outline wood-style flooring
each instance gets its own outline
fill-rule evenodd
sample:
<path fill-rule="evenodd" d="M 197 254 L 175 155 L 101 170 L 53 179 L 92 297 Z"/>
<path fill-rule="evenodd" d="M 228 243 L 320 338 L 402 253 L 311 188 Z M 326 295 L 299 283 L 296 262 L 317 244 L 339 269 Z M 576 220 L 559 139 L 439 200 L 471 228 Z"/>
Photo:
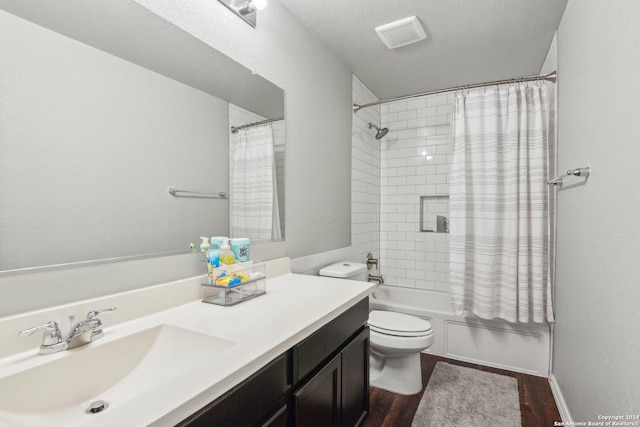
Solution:
<path fill-rule="evenodd" d="M 523 427 L 542 427 L 553 426 L 555 421 L 561 421 L 547 378 L 540 377 L 483 366 L 425 354 L 421 354 L 421 364 L 423 380 L 423 392 L 413 396 L 406 396 L 398 395 L 371 387 L 370 392 L 370 411 L 363 427 L 410 427 L 412 421 L 429 379 L 437 362 L 440 361 L 513 377 L 517 379 L 520 399 L 520 407 Z"/>

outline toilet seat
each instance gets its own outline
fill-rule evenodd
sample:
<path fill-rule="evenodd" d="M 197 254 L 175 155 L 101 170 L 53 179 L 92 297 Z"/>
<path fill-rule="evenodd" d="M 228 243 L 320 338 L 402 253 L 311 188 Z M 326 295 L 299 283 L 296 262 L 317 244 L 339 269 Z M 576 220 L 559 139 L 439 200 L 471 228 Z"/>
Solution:
<path fill-rule="evenodd" d="M 376 310 L 372 310 L 369 315 L 368 323 L 370 330 L 387 335 L 401 337 L 424 337 L 432 334 L 431 325 L 429 321 L 413 316 L 400 313 Z"/>

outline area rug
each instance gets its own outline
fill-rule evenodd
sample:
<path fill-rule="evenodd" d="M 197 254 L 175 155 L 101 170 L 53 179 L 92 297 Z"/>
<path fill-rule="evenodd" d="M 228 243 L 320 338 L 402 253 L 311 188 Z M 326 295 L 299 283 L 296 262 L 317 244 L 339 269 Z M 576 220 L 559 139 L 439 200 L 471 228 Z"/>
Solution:
<path fill-rule="evenodd" d="M 499 427 L 521 426 L 521 418 L 517 380 L 511 377 L 459 366 L 438 361 L 430 378 L 412 423 L 412 427 L 441 427 L 445 426 L 466 427 Z"/>

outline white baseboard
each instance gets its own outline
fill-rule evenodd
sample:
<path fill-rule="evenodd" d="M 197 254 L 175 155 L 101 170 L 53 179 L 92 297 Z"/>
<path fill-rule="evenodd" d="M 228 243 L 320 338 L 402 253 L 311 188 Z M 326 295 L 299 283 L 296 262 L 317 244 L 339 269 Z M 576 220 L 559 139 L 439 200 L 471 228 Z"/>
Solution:
<path fill-rule="evenodd" d="M 557 407 L 560 414 L 561 418 L 565 425 L 572 422 L 572 419 L 568 408 L 564 399 L 558 383 L 554 375 L 551 373 L 548 378 L 551 390 Z"/>

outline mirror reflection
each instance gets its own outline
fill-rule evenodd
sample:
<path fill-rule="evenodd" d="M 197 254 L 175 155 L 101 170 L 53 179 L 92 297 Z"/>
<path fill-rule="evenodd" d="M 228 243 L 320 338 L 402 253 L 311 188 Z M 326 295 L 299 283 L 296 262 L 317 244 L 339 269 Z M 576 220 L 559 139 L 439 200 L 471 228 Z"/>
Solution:
<path fill-rule="evenodd" d="M 282 239 L 284 230 L 284 200 L 281 196 L 284 192 L 284 117 L 268 119 L 230 103 L 230 115 L 231 133 L 229 147 L 230 236 L 250 238 L 254 242 Z"/>
<path fill-rule="evenodd" d="M 272 174 L 256 174 L 252 185 L 260 186 L 257 191 L 247 183 L 230 186 L 230 174 L 243 168 L 231 160 L 235 138 L 230 128 L 263 119 L 284 117 L 284 91 L 130 0 L 41 0 L 34 2 L 0 0 L 0 26 L 5 34 L 0 40 L 2 96 L 0 103 L 0 271 L 103 259 L 142 256 L 183 251 L 200 236 L 234 236 L 229 220 L 253 211 L 264 214 L 266 207 L 255 208 L 249 199 L 238 212 L 233 201 L 249 191 L 271 198 L 271 231 L 262 233 L 265 240 L 283 238 L 284 213 L 284 120 L 247 128 L 247 132 L 267 126 L 271 130 Z M 230 195 L 226 198 L 174 197 L 167 190 L 172 188 Z M 251 237 L 242 234 L 248 228 L 239 228 L 236 237 Z M 247 112 L 237 121 L 235 109 Z"/>

